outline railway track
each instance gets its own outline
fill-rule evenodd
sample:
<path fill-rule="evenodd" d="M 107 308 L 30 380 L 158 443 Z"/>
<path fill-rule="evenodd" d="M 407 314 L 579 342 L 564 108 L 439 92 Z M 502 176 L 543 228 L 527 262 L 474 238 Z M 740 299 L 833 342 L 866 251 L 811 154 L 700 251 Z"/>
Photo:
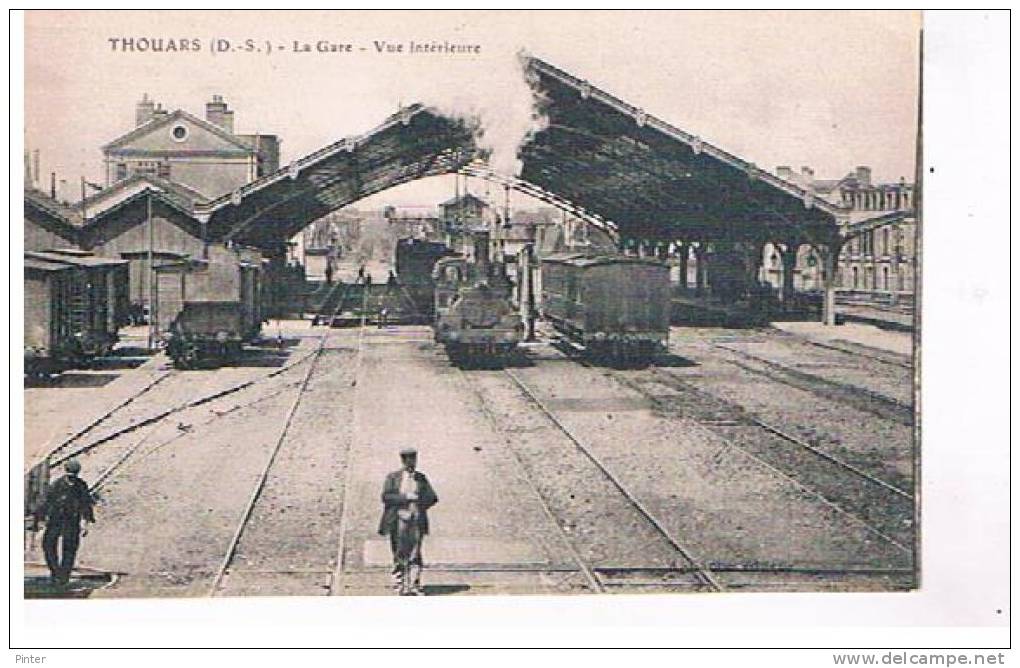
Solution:
<path fill-rule="evenodd" d="M 345 569 L 346 536 L 350 520 L 350 506 L 352 505 L 354 460 L 352 455 L 355 451 L 353 440 L 357 431 L 355 427 L 348 443 L 344 495 L 342 503 L 338 542 L 334 568 L 329 581 L 328 596 L 335 596 L 343 593 Z M 366 310 L 368 299 L 368 293 L 366 289 L 363 294 L 362 310 L 353 375 L 353 385 L 357 384 L 363 356 L 364 336 L 366 325 Z"/>
<path fill-rule="evenodd" d="M 740 409 L 739 421 L 745 421 L 780 439 L 784 442 L 855 477 L 861 481 L 884 491 L 912 504 L 914 500 L 913 492 L 877 476 L 791 433 L 787 430 L 764 420 L 753 413 Z M 686 393 L 696 392 L 709 395 L 688 385 L 687 381 L 666 370 L 652 367 L 649 372 L 655 377 L 663 381 L 666 386 L 674 390 Z M 662 403 L 660 399 L 651 395 L 644 389 L 626 379 L 617 378 L 651 400 Z M 723 402 L 722 400 L 711 397 L 715 401 Z"/>
<path fill-rule="evenodd" d="M 283 425 L 267 460 L 260 474 L 255 487 L 244 510 L 240 521 L 232 536 L 225 556 L 218 568 L 209 589 L 208 596 L 215 596 L 218 592 L 224 578 L 228 572 L 236 554 L 241 538 L 267 482 L 270 471 L 284 443 L 296 412 L 315 368 L 322 355 L 328 335 L 328 330 L 322 337 L 284 420 Z"/>
<path fill-rule="evenodd" d="M 556 517 L 554 512 L 528 472 L 527 468 L 509 439 L 503 437 L 522 477 L 531 492 L 538 500 L 543 512 L 552 525 L 557 526 L 557 532 L 562 544 L 577 567 L 577 571 L 571 571 L 581 573 L 589 590 L 598 593 L 605 593 L 606 588 L 600 577 L 596 573 L 596 569 L 587 562 L 573 545 L 570 537 Z M 503 432 L 495 417 L 489 409 L 484 397 L 474 386 L 460 367 L 454 366 L 458 371 L 463 382 L 475 396 L 487 421 L 491 424 L 497 433 Z"/>
<path fill-rule="evenodd" d="M 144 395 L 175 373 L 173 369 L 163 371 L 133 394 L 128 397 L 102 414 L 73 434 L 67 437 L 55 446 L 48 449 L 46 453 L 32 464 L 31 468 L 45 461 L 52 461 L 56 456 L 109 419 L 116 413 L 125 408 Z M 59 464 L 63 459 L 53 463 Z"/>
<path fill-rule="evenodd" d="M 236 412 L 252 407 L 276 397 L 295 385 L 289 384 L 283 388 L 260 396 L 254 399 L 231 407 L 221 411 L 216 411 L 214 415 L 201 422 L 191 424 L 188 429 L 179 431 L 169 438 L 153 446 L 149 451 L 153 451 L 171 444 L 176 441 L 193 434 L 194 428 L 208 425 Z M 89 490 L 94 493 L 99 491 L 105 486 L 106 482 L 122 469 L 143 446 L 149 442 L 150 438 L 157 431 L 162 420 L 158 420 L 153 424 L 151 429 L 116 459 L 114 463 L 109 466 L 94 479 Z"/>
<path fill-rule="evenodd" d="M 724 439 L 727 444 L 751 460 L 820 500 L 834 510 L 902 552 L 910 553 L 912 549 L 902 540 L 889 535 L 889 530 L 876 527 L 860 514 L 876 500 L 895 503 L 900 515 L 913 516 L 913 495 L 864 471 L 740 410 L 732 419 L 700 421 L 696 416 L 688 416 L 688 420 Z M 823 462 L 859 479 L 867 491 L 867 503 L 851 504 L 843 499 L 840 490 L 845 483 L 845 477 L 818 470 L 818 463 L 806 463 L 804 459 L 791 458 L 778 462 L 774 456 L 759 452 L 753 452 L 731 435 L 718 434 L 720 430 L 738 426 L 742 423 L 752 425 L 798 448 L 798 452 L 805 453 L 816 462 Z M 675 413 L 675 409 L 661 397 L 619 372 L 606 371 L 615 381 L 639 394 L 666 414 Z M 667 387 L 681 393 L 687 400 L 697 402 L 702 394 L 672 374 L 654 368 L 650 370 L 653 376 L 664 379 Z M 824 476 L 830 479 L 823 485 L 818 483 Z M 812 471 L 815 479 L 805 475 L 805 471 Z M 826 488 L 824 493 L 819 487 Z"/>
<path fill-rule="evenodd" d="M 232 536 L 226 552 L 215 573 L 207 594 L 210 598 L 220 594 L 225 577 L 229 574 L 242 539 L 257 506 L 261 499 L 271 472 L 286 442 L 293 421 L 315 369 L 321 358 L 331 331 L 334 320 L 344 301 L 342 296 L 333 309 L 326 329 L 321 336 L 317 348 L 311 355 L 311 361 L 284 419 L 280 432 L 260 473 L 255 486 Z M 340 551 L 341 557 L 343 552 L 343 536 L 346 529 L 346 521 L 350 485 L 345 485 L 345 497 L 341 512 Z M 355 365 L 355 383 L 357 376 L 357 366 L 360 362 L 366 316 L 362 315 L 357 347 L 357 355 Z M 330 593 L 333 594 L 333 577 L 330 584 Z"/>
<path fill-rule="evenodd" d="M 151 383 L 107 414 L 49 453 L 46 457 L 51 466 L 56 466 L 67 460 L 87 453 L 103 445 L 144 427 L 157 424 L 171 416 L 193 408 L 199 407 L 266 382 L 292 370 L 317 353 L 310 352 L 291 363 L 262 376 L 255 378 L 184 401 L 172 407 L 133 421 L 129 424 L 85 445 L 78 447 L 66 452 L 70 445 L 92 430 L 119 410 L 125 407 L 158 383 Z M 158 379 L 158 382 L 177 372 L 171 371 Z"/>
<path fill-rule="evenodd" d="M 714 591 L 724 591 L 725 587 L 709 568 L 702 563 L 688 548 L 669 532 L 641 501 L 634 496 L 612 472 L 599 457 L 560 420 L 522 379 L 509 368 L 505 368 L 504 373 L 542 414 L 592 463 L 622 496 L 674 550 L 691 565 L 688 569 L 671 569 L 679 574 L 684 571 L 694 575 L 706 589 Z M 585 564 L 586 576 L 594 579 L 599 585 L 597 591 L 605 591 L 602 573 L 613 570 L 608 568 L 597 568 Z M 626 569 L 637 572 L 645 569 Z"/>
<path fill-rule="evenodd" d="M 803 339 L 807 344 L 816 347 L 824 349 L 843 353 L 856 358 L 863 358 L 875 361 L 889 366 L 893 366 L 909 370 L 913 369 L 912 362 L 901 359 L 894 353 L 881 353 L 876 350 L 874 352 L 879 354 L 874 354 L 865 346 L 848 342 L 849 346 L 840 345 L 835 341 L 825 343 L 807 339 Z"/>
<path fill-rule="evenodd" d="M 835 381 L 802 371 L 753 354 L 718 343 L 711 343 L 712 347 L 748 361 L 753 364 L 744 363 L 738 360 L 728 360 L 733 364 L 746 371 L 803 391 L 807 391 L 824 398 L 842 403 L 884 419 L 910 427 L 914 426 L 914 409 L 912 405 L 866 388 Z M 768 371 L 757 368 L 751 364 L 764 366 Z"/>
<path fill-rule="evenodd" d="M 841 468 L 865 480 L 905 499 L 913 501 L 913 495 L 909 492 L 868 473 L 853 465 L 839 458 L 812 445 L 804 440 L 761 420 L 754 416 L 748 416 L 751 421 L 763 429 Z"/>

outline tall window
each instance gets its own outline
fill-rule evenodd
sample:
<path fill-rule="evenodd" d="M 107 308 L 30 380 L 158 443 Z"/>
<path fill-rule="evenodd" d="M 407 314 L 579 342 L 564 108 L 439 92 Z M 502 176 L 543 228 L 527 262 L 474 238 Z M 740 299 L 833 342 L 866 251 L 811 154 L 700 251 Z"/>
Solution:
<path fill-rule="evenodd" d="M 127 169 L 126 163 L 116 163 L 116 173 L 115 180 L 118 181 L 126 179 L 128 174 Z"/>

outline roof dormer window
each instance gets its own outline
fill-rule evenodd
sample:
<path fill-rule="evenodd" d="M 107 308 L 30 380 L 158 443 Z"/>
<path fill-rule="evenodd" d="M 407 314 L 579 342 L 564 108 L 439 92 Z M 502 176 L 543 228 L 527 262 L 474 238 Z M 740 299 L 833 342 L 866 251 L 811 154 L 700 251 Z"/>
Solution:
<path fill-rule="evenodd" d="M 171 131 L 171 136 L 175 142 L 182 142 L 186 139 L 188 135 L 188 131 L 186 126 L 179 124 L 173 127 Z"/>

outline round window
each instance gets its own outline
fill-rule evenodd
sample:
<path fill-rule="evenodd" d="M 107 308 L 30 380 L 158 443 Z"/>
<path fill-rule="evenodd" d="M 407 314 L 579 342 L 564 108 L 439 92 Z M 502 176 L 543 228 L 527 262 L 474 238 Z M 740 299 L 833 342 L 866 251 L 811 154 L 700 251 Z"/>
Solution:
<path fill-rule="evenodd" d="M 187 138 L 188 132 L 187 128 L 182 125 L 175 125 L 172 130 L 172 136 L 174 140 L 179 142 L 183 141 Z"/>

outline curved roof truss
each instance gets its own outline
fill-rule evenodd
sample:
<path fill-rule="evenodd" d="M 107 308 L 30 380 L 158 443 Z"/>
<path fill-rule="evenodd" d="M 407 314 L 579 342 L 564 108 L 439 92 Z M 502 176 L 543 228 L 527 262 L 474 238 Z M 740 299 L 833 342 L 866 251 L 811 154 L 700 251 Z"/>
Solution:
<path fill-rule="evenodd" d="M 417 179 L 454 172 L 476 175 L 529 195 L 598 226 L 616 238 L 710 241 L 772 240 L 821 244 L 837 239 L 837 221 L 846 211 L 721 149 L 540 60 L 531 57 L 526 63 L 539 106 L 549 122 L 518 150 L 524 168 L 519 176 L 498 174 L 485 165 L 485 153 L 475 141 L 477 127 L 468 121 L 444 117 L 421 105 L 404 108 L 362 136 L 346 138 L 297 160 L 279 171 L 196 208 L 196 215 L 207 222 L 210 236 L 264 246 L 286 240 L 316 219 L 368 196 Z"/>

